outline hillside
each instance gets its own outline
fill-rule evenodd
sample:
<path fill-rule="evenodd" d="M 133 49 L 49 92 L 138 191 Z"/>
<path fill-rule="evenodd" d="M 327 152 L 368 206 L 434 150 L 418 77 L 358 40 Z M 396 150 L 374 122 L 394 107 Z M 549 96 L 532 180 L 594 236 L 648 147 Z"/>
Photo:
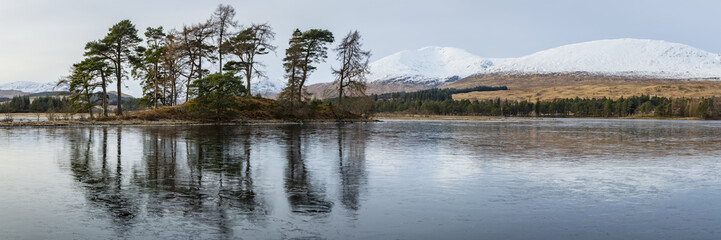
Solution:
<path fill-rule="evenodd" d="M 452 97 L 457 100 L 465 99 L 478 100 L 496 99 L 496 98 L 512 100 L 526 100 L 530 101 L 580 97 L 581 98 L 597 98 L 608 97 L 614 99 L 622 97 L 645 95 L 679 98 L 681 97 L 690 98 L 721 96 L 721 81 L 679 80 L 681 79 L 604 75 L 576 72 L 578 73 L 528 74 L 487 74 L 470 77 L 443 87 L 454 88 L 467 88 L 475 86 L 507 86 L 510 90 L 499 92 L 476 92 L 456 94 Z"/>
<path fill-rule="evenodd" d="M 12 90 L 0 90 L 0 98 L 12 98 L 12 97 L 25 95 L 28 93 L 20 92 L 22 91 Z"/>

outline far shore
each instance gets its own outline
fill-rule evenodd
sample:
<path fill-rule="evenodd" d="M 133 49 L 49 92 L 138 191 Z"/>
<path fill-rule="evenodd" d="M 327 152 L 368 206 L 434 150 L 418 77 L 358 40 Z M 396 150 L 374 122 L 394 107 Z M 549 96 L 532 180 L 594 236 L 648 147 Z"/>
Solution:
<path fill-rule="evenodd" d="M 436 120 L 459 121 L 504 121 L 506 118 L 499 116 L 466 116 L 444 115 L 434 115 L 412 114 L 392 114 L 385 113 L 381 114 L 376 114 L 371 118 L 378 120 Z M 535 119 L 533 118 L 527 118 L 530 119 Z"/>
<path fill-rule="evenodd" d="M 716 119 L 704 119 L 696 117 L 666 117 L 644 116 L 609 117 L 587 117 L 565 116 L 552 116 L 530 117 L 515 117 L 493 116 L 469 116 L 447 115 L 435 115 L 413 114 L 385 113 L 375 115 L 371 118 L 378 120 L 427 120 L 450 121 L 498 121 L 521 120 L 536 120 L 559 119 L 569 118 L 584 119 L 637 119 L 660 120 L 718 120 Z"/>

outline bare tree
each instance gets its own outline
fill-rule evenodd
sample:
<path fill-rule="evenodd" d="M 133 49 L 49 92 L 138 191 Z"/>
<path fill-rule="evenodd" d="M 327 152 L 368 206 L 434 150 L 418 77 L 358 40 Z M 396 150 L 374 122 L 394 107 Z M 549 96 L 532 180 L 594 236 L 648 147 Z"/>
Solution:
<path fill-rule="evenodd" d="M 177 98 L 178 94 L 177 87 L 178 79 L 182 71 L 182 46 L 180 41 L 178 41 L 176 34 L 169 34 L 164 41 L 163 53 L 160 58 L 160 62 L 162 67 L 165 71 L 163 82 L 163 94 L 168 104 L 172 106 L 177 104 Z"/>
<path fill-rule="evenodd" d="M 230 27 L 237 27 L 238 23 L 234 19 L 236 13 L 234 8 L 232 6 L 220 4 L 217 8 L 213 14 L 212 21 L 214 25 L 215 29 L 217 44 L 218 55 L 219 65 L 219 72 L 222 73 L 223 67 L 223 57 L 224 49 L 221 47 L 226 40 L 229 33 Z"/>
<path fill-rule="evenodd" d="M 203 69 L 202 65 L 204 59 L 212 62 L 214 58 L 213 54 L 215 50 L 215 46 L 207 44 L 207 42 L 214 34 L 215 30 L 211 21 L 207 21 L 202 23 L 191 26 L 184 26 L 180 35 L 182 36 L 183 51 L 182 52 L 186 60 L 184 63 L 189 70 L 183 74 L 187 79 L 185 84 L 186 86 L 186 101 L 189 100 L 189 86 L 194 79 L 200 79 L 208 74 L 208 69 Z"/>
<path fill-rule="evenodd" d="M 362 50 L 361 36 L 357 30 L 355 30 L 348 33 L 342 40 L 338 46 L 334 49 L 337 53 L 337 60 L 340 60 L 341 65 L 338 69 L 332 68 L 333 74 L 337 77 L 334 83 L 338 89 L 338 103 L 341 108 L 343 107 L 342 102 L 344 96 L 364 96 L 366 88 L 365 76 L 369 73 L 368 63 L 371 55 L 370 51 L 366 51 Z"/>
<path fill-rule="evenodd" d="M 184 71 L 180 71 L 180 74 L 186 78 L 185 85 L 186 91 L 185 101 L 187 101 L 189 97 L 189 86 L 193 77 L 195 76 L 195 64 L 196 59 L 195 48 L 192 47 L 192 43 L 191 28 L 187 26 L 183 26 L 183 30 L 179 32 L 181 44 L 181 53 L 182 59 L 181 66 Z"/>

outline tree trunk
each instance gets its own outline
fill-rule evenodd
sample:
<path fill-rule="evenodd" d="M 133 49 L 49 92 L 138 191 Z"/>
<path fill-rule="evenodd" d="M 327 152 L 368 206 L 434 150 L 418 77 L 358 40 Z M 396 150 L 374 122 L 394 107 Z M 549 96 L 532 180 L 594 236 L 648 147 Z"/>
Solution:
<path fill-rule="evenodd" d="M 120 54 L 121 50 L 123 50 L 118 47 L 116 48 L 117 52 L 115 64 L 116 66 L 115 73 L 116 71 L 117 89 L 117 108 L 116 115 L 120 116 L 120 115 L 124 114 L 122 112 L 122 106 L 121 97 L 122 93 L 121 89 L 122 83 L 121 85 L 122 79 L 121 57 Z"/>
<path fill-rule="evenodd" d="M 177 104 L 177 100 L 176 85 L 176 75 L 173 75 L 173 77 L 171 81 L 171 101 L 173 106 Z"/>
<path fill-rule="evenodd" d="M 304 64 L 302 68 L 303 72 L 303 74 L 300 83 L 298 87 L 298 102 L 302 102 L 302 89 L 304 85 L 304 83 L 307 77 L 308 66 L 309 62 L 308 64 L 310 53 L 311 52 L 308 52 L 305 57 L 303 64 Z"/>
<path fill-rule="evenodd" d="M 224 23 L 222 23 L 220 28 L 218 44 L 219 62 L 219 73 L 223 74 L 222 73 L 223 67 L 223 56 L 221 48 L 222 43 L 224 34 L 224 30 L 225 26 Z"/>
<path fill-rule="evenodd" d="M 251 64 L 248 70 L 247 68 L 246 74 L 247 90 L 247 97 L 251 97 L 251 80 L 252 74 L 251 76 L 252 70 L 252 66 Z"/>
<path fill-rule="evenodd" d="M 101 72 L 102 90 L 102 100 L 103 110 L 103 114 L 106 118 L 108 115 L 108 109 L 107 104 L 108 106 L 107 85 L 106 78 L 105 74 L 102 69 L 100 72 Z"/>
<path fill-rule="evenodd" d="M 154 94 L 155 108 L 158 108 L 158 76 L 157 72 L 158 66 L 157 60 L 154 65 Z"/>
<path fill-rule="evenodd" d="M 188 102 L 189 100 L 189 86 L 192 79 L 192 77 L 194 73 L 194 65 L 195 67 L 194 59 L 191 59 L 191 66 L 190 71 L 187 78 L 186 85 L 186 95 L 185 102 Z"/>
<path fill-rule="evenodd" d="M 341 109 L 342 111 L 343 109 L 342 101 L 343 99 L 343 92 L 344 88 L 343 83 L 343 79 L 341 78 L 339 86 L 339 91 L 338 104 Z"/>
<path fill-rule="evenodd" d="M 92 110 L 93 110 L 93 105 L 91 101 L 92 95 L 88 94 L 90 95 L 87 95 L 87 101 L 89 106 L 88 111 L 89 114 L 91 119 L 93 119 L 94 118 Z M 88 93 L 90 92 L 89 89 L 86 89 L 87 94 Z"/>
<path fill-rule="evenodd" d="M 164 98 L 164 102 L 167 100 L 167 88 L 168 90 L 167 85 L 168 81 L 167 78 L 164 82 L 163 80 L 163 93 L 161 97 L 163 100 Z M 170 105 L 170 103 L 165 103 L 163 104 L 166 105 Z"/>

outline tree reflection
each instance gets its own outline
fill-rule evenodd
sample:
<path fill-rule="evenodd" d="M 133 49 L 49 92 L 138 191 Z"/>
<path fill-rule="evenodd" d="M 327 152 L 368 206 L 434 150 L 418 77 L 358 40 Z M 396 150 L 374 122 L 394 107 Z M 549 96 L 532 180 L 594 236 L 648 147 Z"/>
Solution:
<path fill-rule="evenodd" d="M 189 138 L 189 149 L 188 162 L 200 188 L 206 189 L 211 186 L 216 187 L 218 204 L 241 208 L 247 211 L 254 211 L 262 204 L 256 196 L 253 184 L 251 162 L 251 132 L 248 128 L 235 129 L 219 126 L 215 126 L 192 132 Z"/>
<path fill-rule="evenodd" d="M 150 219 L 168 219 L 182 222 L 186 219 L 212 229 L 222 236 L 235 236 L 233 229 L 241 222 L 263 225 L 271 224 L 268 220 L 272 210 L 266 198 L 273 194 L 262 194 L 264 189 L 256 186 L 257 174 L 253 146 L 260 146 L 262 141 L 270 139 L 256 137 L 267 129 L 252 127 L 206 126 L 185 128 L 169 127 L 148 127 L 128 129 L 90 128 L 73 130 L 69 138 L 69 160 L 73 176 L 90 202 L 112 219 L 120 232 L 126 232 L 140 222 L 145 222 Z M 266 159 L 273 167 L 272 160 L 286 161 L 283 178 L 269 181 L 284 181 L 285 196 L 293 213 L 310 216 L 332 213 L 334 202 L 327 196 L 326 183 L 317 181 L 330 172 L 337 172 L 339 177 L 338 201 L 344 209 L 354 212 L 360 208 L 361 196 L 367 184 L 365 151 L 368 134 L 364 126 L 352 125 L 325 125 L 321 130 L 331 134 L 328 142 L 313 142 L 319 138 L 305 138 L 308 129 L 300 125 L 283 125 L 277 126 L 281 144 L 270 144 L 271 148 L 277 147 L 286 154 L 286 159 Z M 310 171 L 307 159 L 329 159 L 332 163 L 317 165 L 329 171 Z M 326 152 L 314 152 L 321 145 Z M 267 156 L 267 152 L 262 152 L 256 157 Z M 333 133 L 337 133 L 337 139 L 333 140 Z M 337 156 L 334 151 L 337 140 Z"/>
<path fill-rule="evenodd" d="M 302 126 L 294 125 L 284 125 L 287 164 L 285 174 L 285 184 L 286 192 L 291 209 L 294 213 L 314 214 L 331 212 L 332 208 L 332 202 L 325 200 L 325 189 L 312 185 L 310 181 L 310 177 L 306 167 L 302 150 Z"/>
<path fill-rule="evenodd" d="M 355 124 L 351 125 L 343 124 L 337 124 L 337 133 L 339 169 L 341 192 L 341 203 L 347 209 L 355 211 L 359 209 L 360 203 L 359 199 L 361 190 L 367 183 L 367 176 L 365 166 L 365 157 L 366 141 L 368 137 L 368 133 L 364 129 L 362 125 Z"/>
<path fill-rule="evenodd" d="M 215 127 L 192 128 L 185 137 L 185 149 L 179 149 L 178 141 L 180 137 L 177 131 L 154 128 L 147 129 L 144 133 L 144 153 L 146 165 L 145 174 L 142 179 L 136 179 L 149 188 L 157 190 L 158 196 L 153 199 L 162 199 L 155 207 L 162 208 L 156 212 L 162 212 L 169 202 L 173 202 L 184 211 L 186 216 L 197 216 L 199 221 L 214 225 L 223 234 L 232 235 L 231 222 L 231 217 L 241 213 L 252 221 L 260 221 L 267 210 L 262 199 L 256 196 L 252 178 L 252 171 L 250 157 L 251 133 L 247 130 L 236 131 L 232 128 L 215 126 Z M 181 166 L 178 162 L 178 157 L 181 153 L 185 153 L 185 161 L 181 160 L 187 165 Z"/>
<path fill-rule="evenodd" d="M 108 161 L 111 147 L 108 143 L 108 129 L 103 127 L 101 133 L 97 134 L 95 129 L 79 129 L 70 136 L 70 167 L 75 180 L 80 182 L 89 201 L 95 203 L 108 212 L 118 226 L 131 227 L 130 220 L 141 214 L 159 218 L 181 214 L 183 218 L 194 218 L 196 222 L 201 222 L 216 227 L 221 234 L 232 235 L 232 220 L 238 216 L 246 216 L 250 222 L 259 222 L 269 212 L 263 200 L 256 195 L 251 164 L 252 131 L 246 128 L 238 129 L 224 127 L 191 128 L 186 131 L 154 127 L 141 129 L 142 156 L 139 162 L 133 163 L 135 158 L 131 156 L 122 156 L 121 145 L 122 140 L 121 129 L 117 129 L 117 161 L 113 169 L 113 163 Z M 93 138 L 98 135 L 102 138 L 99 144 L 95 143 Z"/>
<path fill-rule="evenodd" d="M 102 128 L 100 149 L 101 155 L 99 167 L 95 158 L 94 139 L 95 129 L 92 128 L 88 130 L 76 130 L 71 132 L 69 149 L 70 155 L 70 169 L 75 180 L 78 181 L 85 190 L 85 195 L 90 202 L 105 210 L 111 215 L 113 220 L 118 222 L 114 225 L 121 227 L 129 226 L 130 222 L 138 213 L 138 207 L 133 196 L 129 196 L 123 191 L 122 184 L 122 167 L 119 161 L 114 174 L 110 169 L 110 165 L 108 162 L 108 128 Z M 120 140 L 120 135 L 118 132 L 118 140 Z"/>

